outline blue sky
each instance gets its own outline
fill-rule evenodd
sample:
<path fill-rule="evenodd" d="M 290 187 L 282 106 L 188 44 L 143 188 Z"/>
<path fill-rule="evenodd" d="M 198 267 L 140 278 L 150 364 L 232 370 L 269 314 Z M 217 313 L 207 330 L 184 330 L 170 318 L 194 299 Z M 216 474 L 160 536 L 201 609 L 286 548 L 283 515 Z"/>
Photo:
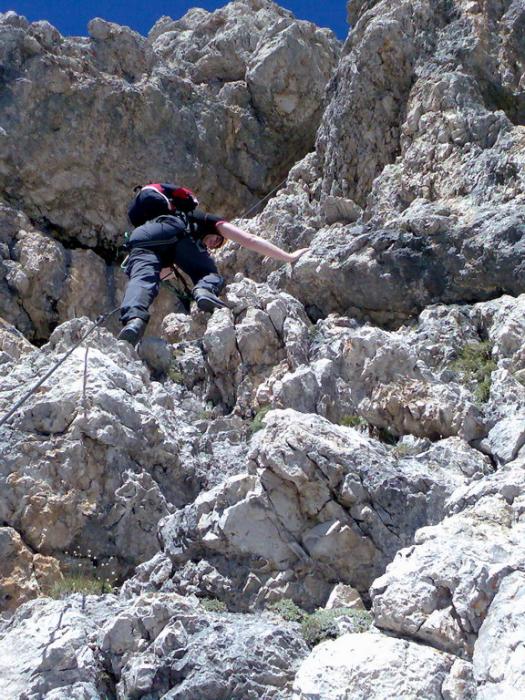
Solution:
<path fill-rule="evenodd" d="M 32 21 L 46 19 L 65 35 L 87 35 L 87 23 L 92 18 L 98 16 L 110 21 L 126 25 L 145 35 L 160 16 L 167 15 L 175 19 L 180 18 L 190 7 L 201 7 L 210 11 L 227 4 L 226 0 L 222 2 L 210 0 L 161 0 L 152 3 L 147 0 L 88 0 L 84 2 L 76 0 L 10 0 L 6 3 L 0 0 L 0 11 L 13 10 Z M 345 39 L 348 29 L 346 21 L 346 0 L 281 0 L 278 4 L 294 13 L 297 18 L 309 20 L 320 26 L 331 28 L 340 39 Z"/>

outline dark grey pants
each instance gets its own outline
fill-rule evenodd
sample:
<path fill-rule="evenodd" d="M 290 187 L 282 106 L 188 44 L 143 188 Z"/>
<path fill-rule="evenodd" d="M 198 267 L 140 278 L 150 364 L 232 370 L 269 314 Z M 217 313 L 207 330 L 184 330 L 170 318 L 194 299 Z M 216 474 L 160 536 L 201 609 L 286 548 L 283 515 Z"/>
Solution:
<path fill-rule="evenodd" d="M 158 293 L 160 284 L 160 272 L 162 268 L 175 265 L 188 275 L 196 287 L 207 289 L 215 294 L 219 294 L 224 285 L 224 280 L 218 272 L 215 262 L 204 247 L 186 234 L 186 230 L 182 220 L 177 224 L 176 217 L 168 217 L 174 221 L 167 222 L 149 222 L 135 229 L 130 240 L 133 246 L 125 269 L 129 280 L 121 306 L 121 322 L 126 323 L 133 318 L 140 318 L 148 322 L 150 316 L 149 308 Z"/>

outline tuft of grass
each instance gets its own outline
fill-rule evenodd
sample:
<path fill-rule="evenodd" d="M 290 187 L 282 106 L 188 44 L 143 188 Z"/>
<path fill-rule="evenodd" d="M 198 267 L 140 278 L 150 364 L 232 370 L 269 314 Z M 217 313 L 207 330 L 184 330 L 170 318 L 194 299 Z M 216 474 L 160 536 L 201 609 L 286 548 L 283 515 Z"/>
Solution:
<path fill-rule="evenodd" d="M 197 414 L 197 419 L 200 420 L 211 420 L 214 418 L 214 414 L 212 410 L 204 409 Z"/>
<path fill-rule="evenodd" d="M 367 611 L 350 608 L 319 609 L 312 613 L 308 613 L 298 606 L 290 599 L 282 599 L 269 605 L 268 608 L 278 614 L 285 620 L 300 623 L 302 635 L 310 648 L 325 640 L 337 638 L 340 634 L 337 623 L 338 619 L 342 617 L 350 618 L 352 631 L 358 633 L 367 631 L 372 623 L 372 615 Z"/>
<path fill-rule="evenodd" d="M 213 598 L 203 598 L 199 600 L 200 605 L 208 612 L 227 612 L 228 610 L 226 603 L 217 599 Z"/>
<path fill-rule="evenodd" d="M 354 428 L 361 427 L 368 427 L 368 421 L 361 416 L 355 414 L 353 415 L 346 415 L 342 417 L 339 423 L 345 427 L 350 427 Z"/>
<path fill-rule="evenodd" d="M 482 341 L 477 343 L 470 343 L 464 346 L 461 351 L 457 360 L 451 363 L 450 368 L 461 375 L 462 382 L 466 384 L 474 387 L 474 396 L 477 403 L 484 403 L 489 399 L 491 384 L 491 374 L 497 368 L 497 363 L 492 358 L 492 350 L 493 344 L 489 341 Z"/>
<path fill-rule="evenodd" d="M 307 613 L 302 609 L 292 600 L 287 598 L 283 598 L 269 605 L 268 609 L 280 615 L 285 620 L 292 622 L 302 622 L 302 621 Z"/>
<path fill-rule="evenodd" d="M 184 377 L 177 364 L 172 362 L 170 367 L 167 373 L 168 378 L 175 383 L 179 384 L 183 383 Z"/>
<path fill-rule="evenodd" d="M 271 410 L 272 406 L 265 406 L 257 412 L 249 427 L 249 430 L 252 435 L 256 432 L 264 428 L 264 419 L 267 413 Z"/>
<path fill-rule="evenodd" d="M 314 613 L 306 615 L 301 624 L 302 635 L 309 646 L 312 647 L 328 639 L 335 639 L 340 635 L 337 624 L 337 620 L 342 617 L 351 617 L 352 631 L 356 633 L 366 632 L 370 627 L 372 623 L 372 616 L 368 611 L 358 610 L 347 608 L 335 608 L 330 610 L 322 609 L 318 609 Z"/>
<path fill-rule="evenodd" d="M 55 599 L 61 599 L 75 593 L 80 593 L 84 595 L 99 595 L 113 592 L 113 588 L 107 580 L 94 578 L 94 577 L 81 574 L 65 574 L 62 580 L 56 582 L 51 586 L 48 596 Z"/>
<path fill-rule="evenodd" d="M 514 378 L 523 386 L 525 386 L 525 370 L 521 369 L 514 373 Z"/>
<path fill-rule="evenodd" d="M 397 458 L 401 459 L 410 455 L 411 454 L 411 450 L 410 449 L 407 445 L 402 444 L 398 444 L 393 448 L 392 453 Z"/>

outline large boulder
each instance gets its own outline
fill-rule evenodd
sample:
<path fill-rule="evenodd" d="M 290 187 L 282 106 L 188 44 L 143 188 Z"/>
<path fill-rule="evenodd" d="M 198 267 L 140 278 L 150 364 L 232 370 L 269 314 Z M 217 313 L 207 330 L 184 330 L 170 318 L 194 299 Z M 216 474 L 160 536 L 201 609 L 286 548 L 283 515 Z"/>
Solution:
<path fill-rule="evenodd" d="M 253 440 L 250 456 L 250 472 L 233 477 L 208 492 L 202 492 L 194 502 L 164 519 L 158 530 L 163 552 L 137 569 L 136 576 L 125 584 L 126 595 L 142 590 L 171 590 L 221 598 L 234 608 L 252 608 L 286 596 L 308 608 L 324 604 L 334 583 L 345 582 L 364 592 L 403 543 L 411 542 L 417 527 L 441 521 L 445 501 L 455 488 L 482 476 L 489 468 L 484 458 L 459 440 L 447 450 L 446 439 L 417 458 L 398 458 L 392 450 L 350 428 L 339 427 L 315 415 L 301 414 L 290 410 L 270 412 L 264 419 L 266 426 Z"/>
<path fill-rule="evenodd" d="M 388 700 L 392 698 L 440 700 L 445 697 L 449 700 L 466 700 L 473 697 L 474 684 L 472 680 L 472 670 L 470 664 L 460 661 L 453 656 L 421 644 L 370 632 L 361 634 L 346 634 L 333 641 L 326 642 L 315 648 L 299 669 L 294 684 L 293 700 L 338 700 L 342 698 L 356 700 Z"/>
<path fill-rule="evenodd" d="M 374 582 L 371 591 L 376 626 L 418 640 L 469 659 L 476 655 L 476 641 L 486 618 L 491 614 L 493 600 L 507 577 L 522 569 L 525 561 L 525 549 L 523 545 L 523 523 L 520 518 L 525 488 L 525 470 L 523 460 L 518 460 L 475 484 L 456 490 L 447 508 L 449 515 L 439 524 L 421 529 L 416 535 L 414 545 L 399 552 L 384 574 Z M 489 666 L 499 658 L 499 645 L 487 645 L 486 630 L 478 648 Z M 497 620 L 505 603 L 499 603 L 491 619 Z M 521 624 L 519 605 L 516 609 L 516 625 Z M 491 676 L 493 682 L 504 681 L 497 674 Z M 488 659 L 489 651 L 497 657 Z M 503 591 L 499 601 L 505 600 Z"/>

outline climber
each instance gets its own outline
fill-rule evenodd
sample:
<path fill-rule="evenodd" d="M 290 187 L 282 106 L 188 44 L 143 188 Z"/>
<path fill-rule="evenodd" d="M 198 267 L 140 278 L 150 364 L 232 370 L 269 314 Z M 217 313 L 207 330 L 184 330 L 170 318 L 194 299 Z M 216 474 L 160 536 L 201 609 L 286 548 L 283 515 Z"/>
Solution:
<path fill-rule="evenodd" d="M 127 246 L 130 251 L 125 268 L 129 281 L 121 306 L 121 321 L 124 326 L 118 337 L 134 345 L 141 339 L 149 319 L 149 308 L 159 291 L 161 269 L 175 265 L 190 277 L 194 285 L 192 295 L 199 309 L 208 312 L 226 306 L 218 297 L 224 286 L 224 281 L 208 251 L 220 248 L 227 240 L 231 240 L 262 255 L 292 263 L 306 252 L 305 248 L 288 253 L 268 241 L 249 233 L 217 216 L 196 209 L 198 201 L 190 190 L 173 185 L 155 184 L 140 189 L 129 209 L 129 217 L 132 224 L 137 226 L 130 235 Z"/>

